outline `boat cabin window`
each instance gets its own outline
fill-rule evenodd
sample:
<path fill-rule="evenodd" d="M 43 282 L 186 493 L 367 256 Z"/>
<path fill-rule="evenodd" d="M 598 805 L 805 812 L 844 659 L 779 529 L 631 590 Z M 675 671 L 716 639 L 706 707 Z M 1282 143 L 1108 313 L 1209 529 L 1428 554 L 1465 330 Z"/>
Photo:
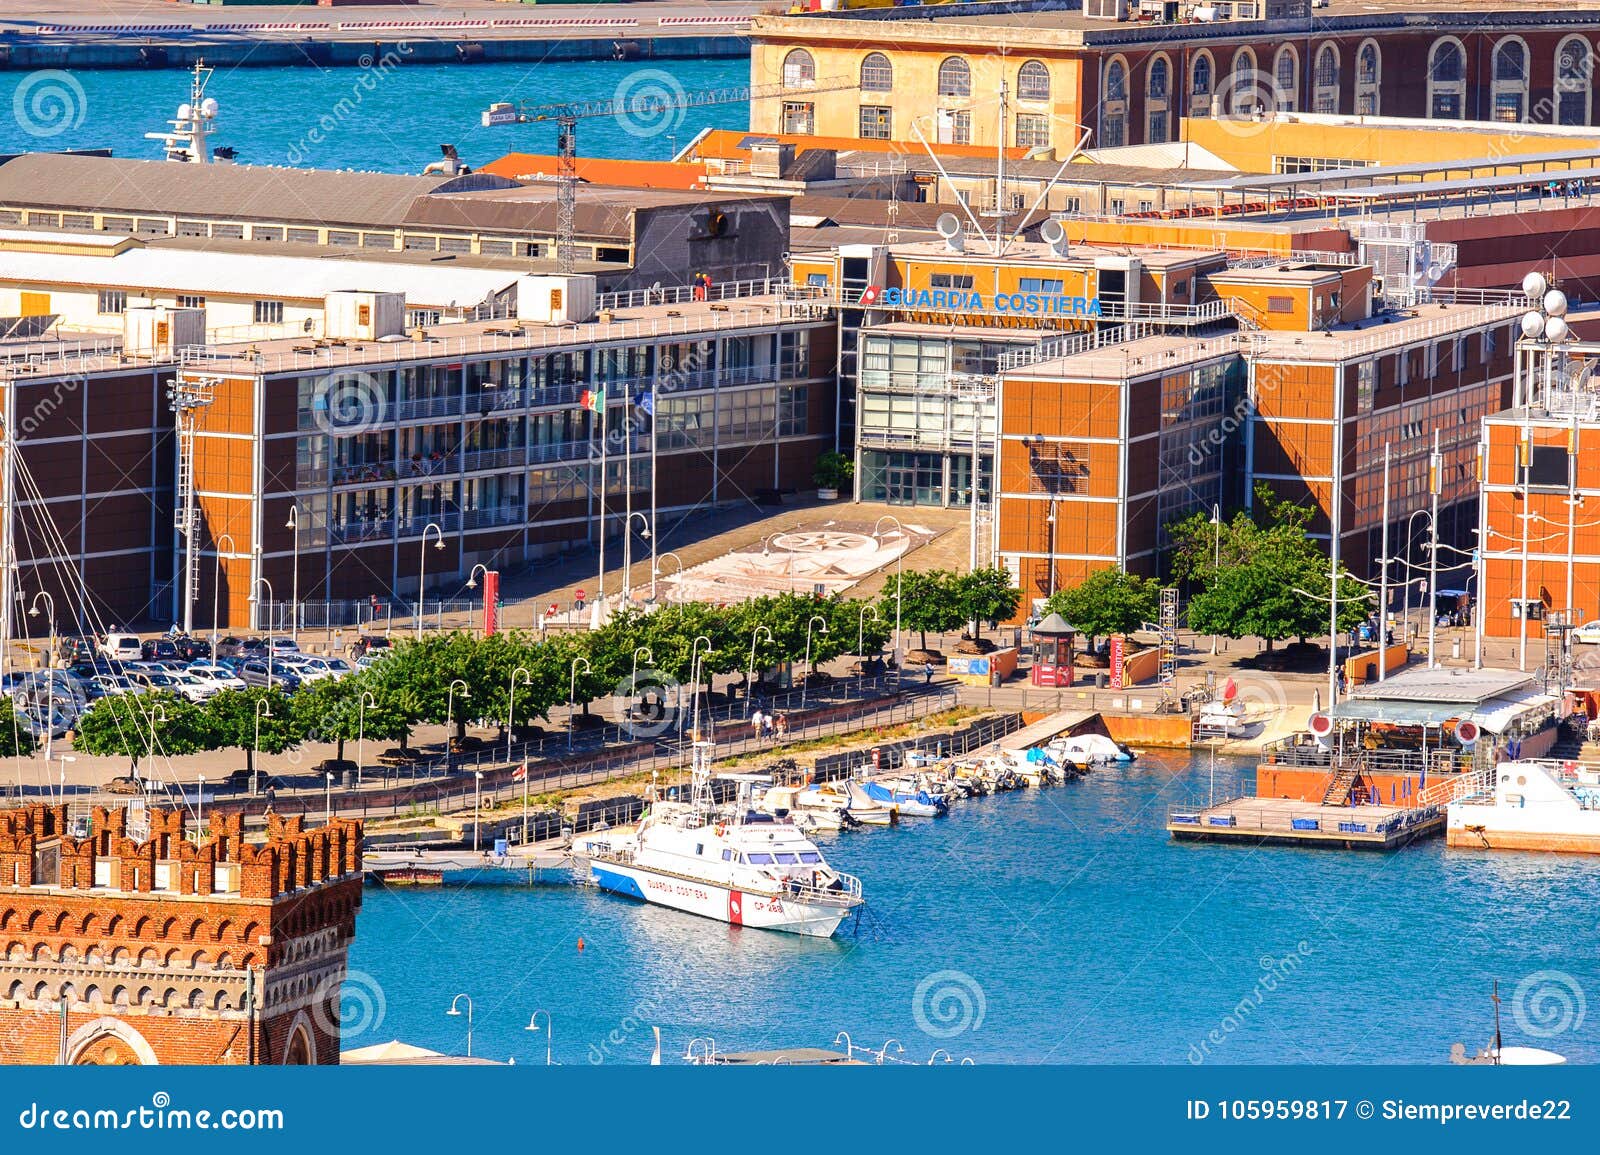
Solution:
<path fill-rule="evenodd" d="M 696 844 L 696 855 L 704 855 L 704 844 Z"/>
<path fill-rule="evenodd" d="M 822 860 L 820 853 L 811 851 L 803 851 L 799 853 L 800 862 L 804 864 L 820 864 Z"/>
<path fill-rule="evenodd" d="M 791 865 L 798 864 L 799 860 L 798 855 L 794 853 L 784 852 L 780 852 L 776 854 L 776 859 L 779 864 L 786 864 Z"/>
<path fill-rule="evenodd" d="M 724 849 L 722 852 L 722 861 L 732 861 L 734 856 L 732 851 L 728 849 Z"/>
<path fill-rule="evenodd" d="M 771 854 L 760 852 L 751 852 L 747 855 L 749 863 L 757 865 L 770 865 L 774 862 Z"/>

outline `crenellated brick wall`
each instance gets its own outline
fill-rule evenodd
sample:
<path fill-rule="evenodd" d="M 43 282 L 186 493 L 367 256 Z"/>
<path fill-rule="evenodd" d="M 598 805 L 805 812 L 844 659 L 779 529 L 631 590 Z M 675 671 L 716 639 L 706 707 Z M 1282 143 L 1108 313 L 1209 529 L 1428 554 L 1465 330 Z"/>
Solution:
<path fill-rule="evenodd" d="M 360 823 L 343 819 L 308 830 L 300 817 L 269 816 L 265 842 L 246 842 L 240 815 L 219 815 L 204 837 L 191 839 L 183 811 L 150 811 L 140 840 L 129 838 L 130 809 L 95 808 L 84 831 L 63 806 L 36 805 L 0 812 L 0 1063 L 337 1063 L 340 987 L 361 901 Z"/>

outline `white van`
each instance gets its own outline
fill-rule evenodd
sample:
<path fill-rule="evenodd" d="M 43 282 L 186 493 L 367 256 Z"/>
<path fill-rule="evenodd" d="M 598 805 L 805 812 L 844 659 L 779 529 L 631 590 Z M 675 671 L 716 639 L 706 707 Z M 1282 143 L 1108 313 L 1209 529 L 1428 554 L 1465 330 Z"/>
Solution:
<path fill-rule="evenodd" d="M 136 635 L 125 633 L 112 633 L 107 635 L 100 645 L 100 652 L 107 658 L 120 661 L 133 662 L 139 661 L 142 655 L 140 638 Z"/>

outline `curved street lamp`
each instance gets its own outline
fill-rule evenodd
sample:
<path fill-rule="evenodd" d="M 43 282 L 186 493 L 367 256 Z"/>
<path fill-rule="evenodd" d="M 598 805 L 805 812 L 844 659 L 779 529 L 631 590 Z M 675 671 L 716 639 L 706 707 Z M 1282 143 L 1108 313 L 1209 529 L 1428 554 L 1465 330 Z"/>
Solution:
<path fill-rule="evenodd" d="M 552 1066 L 553 1021 L 548 1011 L 541 1008 L 534 1011 L 525 1030 L 537 1033 L 540 1029 L 538 1025 L 538 1019 L 541 1014 L 545 1017 L 544 1031 L 546 1036 L 547 1050 L 547 1066 Z"/>
<path fill-rule="evenodd" d="M 809 686 L 811 667 L 811 653 L 812 631 L 813 626 L 820 622 L 822 627 L 820 632 L 824 636 L 828 636 L 827 620 L 819 615 L 813 615 L 808 619 L 805 658 L 807 671 L 805 680 L 802 686 L 802 710 L 806 709 L 807 694 Z"/>
<path fill-rule="evenodd" d="M 576 691 L 576 678 L 579 664 L 583 666 L 585 673 L 592 673 L 592 667 L 586 658 L 580 656 L 574 658 L 571 664 L 571 671 L 569 684 L 568 748 L 569 753 L 573 746 L 573 737 L 575 729 Z"/>
<path fill-rule="evenodd" d="M 273 717 L 270 707 L 271 703 L 267 698 L 263 697 L 255 700 L 254 735 L 251 758 L 251 795 L 257 794 L 259 787 L 259 756 L 260 723 L 263 717 Z"/>
<path fill-rule="evenodd" d="M 357 789 L 361 788 L 364 757 L 364 714 L 370 703 L 371 708 L 377 709 L 376 699 L 371 691 L 363 691 L 358 706 L 358 745 L 357 768 Z"/>
<path fill-rule="evenodd" d="M 467 1031 L 466 1042 L 466 1057 L 472 1057 L 472 1042 L 474 1015 L 473 1001 L 467 993 L 460 993 L 455 996 L 446 1014 L 458 1018 L 462 1012 L 458 1009 L 460 1001 L 465 1000 L 466 1004 Z"/>
<path fill-rule="evenodd" d="M 421 640 L 423 629 L 425 578 L 426 549 L 428 542 L 428 533 L 432 530 L 437 536 L 435 548 L 442 551 L 444 547 L 442 528 L 436 523 L 430 522 L 424 527 L 419 548 L 419 586 L 416 613 L 416 637 Z"/>
<path fill-rule="evenodd" d="M 221 542 L 227 540 L 230 551 L 236 547 L 232 536 L 225 533 L 218 536 L 215 541 L 213 592 L 213 606 L 211 647 L 212 651 L 210 657 L 213 663 L 216 659 L 216 650 L 219 634 L 219 611 L 220 577 L 222 554 Z"/>
<path fill-rule="evenodd" d="M 661 574 L 660 563 L 667 558 L 672 558 L 678 563 L 676 573 L 681 577 L 684 567 L 681 557 L 675 551 L 665 551 L 658 554 L 652 564 L 651 601 L 655 603 L 658 599 L 657 582 Z"/>
<path fill-rule="evenodd" d="M 752 632 L 752 637 L 749 661 L 747 668 L 747 675 L 744 708 L 744 717 L 749 718 L 751 701 L 753 693 L 756 652 L 758 641 L 761 634 L 765 633 L 769 643 L 773 643 L 773 635 L 771 629 L 765 625 L 757 625 Z"/>

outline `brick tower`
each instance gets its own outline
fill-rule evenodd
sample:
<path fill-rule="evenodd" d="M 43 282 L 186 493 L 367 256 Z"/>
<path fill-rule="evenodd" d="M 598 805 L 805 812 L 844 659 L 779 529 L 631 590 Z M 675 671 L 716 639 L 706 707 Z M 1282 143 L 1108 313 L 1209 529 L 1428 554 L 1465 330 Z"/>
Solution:
<path fill-rule="evenodd" d="M 339 1062 L 339 996 L 362 895 L 360 822 L 337 819 L 319 829 L 302 829 L 302 820 L 269 814 L 266 842 L 244 842 L 240 814 L 218 815 L 204 839 L 189 838 L 180 810 L 145 811 L 137 801 L 125 809 L 94 809 L 87 819 L 70 817 L 66 807 L 38 805 L 0 811 L 0 1064 L 330 1064 Z"/>

